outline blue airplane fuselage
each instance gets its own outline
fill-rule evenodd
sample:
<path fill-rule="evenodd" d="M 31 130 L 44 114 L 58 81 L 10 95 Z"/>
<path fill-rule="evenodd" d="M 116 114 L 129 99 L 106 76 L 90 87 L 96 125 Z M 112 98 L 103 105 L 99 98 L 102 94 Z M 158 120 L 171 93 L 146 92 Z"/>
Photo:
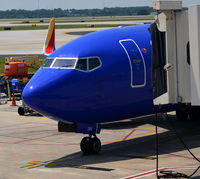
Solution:
<path fill-rule="evenodd" d="M 68 43 L 62 47 L 53 52 L 48 58 L 75 58 L 73 59 L 96 57 L 100 59 L 101 63 L 100 67 L 89 72 L 80 71 L 75 68 L 40 68 L 27 85 L 23 93 L 23 98 L 26 104 L 38 112 L 55 120 L 60 121 L 74 123 L 99 123 L 120 120 L 155 113 L 155 107 L 153 104 L 153 96 L 151 82 L 151 35 L 148 29 L 150 25 L 139 25 L 133 26 L 117 28 L 95 32 L 81 37 Z"/>

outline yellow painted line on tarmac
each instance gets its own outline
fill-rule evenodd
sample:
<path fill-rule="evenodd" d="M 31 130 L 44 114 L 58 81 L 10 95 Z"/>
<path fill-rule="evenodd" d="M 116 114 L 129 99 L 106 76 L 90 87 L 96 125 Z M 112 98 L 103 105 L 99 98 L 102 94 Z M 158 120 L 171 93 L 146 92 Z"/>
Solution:
<path fill-rule="evenodd" d="M 56 166 L 57 165 L 52 163 L 56 161 L 49 161 L 47 162 L 29 162 L 30 164 L 34 164 L 32 165 L 31 165 L 23 167 L 23 168 L 28 169 L 34 168 L 37 167 L 44 165 L 52 165 Z"/>
<path fill-rule="evenodd" d="M 29 169 L 31 169 L 37 167 L 45 165 L 50 165 L 57 166 L 57 164 L 53 164 L 53 162 L 56 162 L 60 160 L 55 161 L 41 162 L 28 162 L 33 165 L 29 165 L 22 168 Z M 155 134 L 156 132 L 150 132 L 148 133 L 142 134 L 127 138 L 126 140 L 128 140 L 132 139 L 146 136 Z M 77 166 L 73 168 L 85 169 L 89 169 L 91 167 L 83 166 Z M 122 142 L 121 141 L 123 140 L 121 139 L 117 140 L 109 141 L 108 143 Z M 153 157 L 146 157 L 145 159 L 153 160 Z M 161 132 L 159 131 L 157 132 L 159 133 Z"/>
<path fill-rule="evenodd" d="M 24 122 L 23 120 L 22 123 L 28 123 L 33 121 L 31 120 L 27 120 L 27 118 Z"/>
<path fill-rule="evenodd" d="M 90 167 L 84 166 L 78 166 L 74 168 L 84 169 L 88 169 Z"/>
<path fill-rule="evenodd" d="M 132 137 L 128 137 L 126 140 L 134 139 L 137 138 L 146 136 L 156 134 L 156 132 L 149 132 L 151 133 L 147 133 L 138 135 Z M 120 142 L 123 140 L 121 139 L 119 139 L 117 140 L 110 141 L 107 143 L 111 143 Z M 160 132 L 159 130 L 158 133 Z"/>
<path fill-rule="evenodd" d="M 153 160 L 156 158 L 154 157 L 146 157 L 143 159 Z"/>
<path fill-rule="evenodd" d="M 28 162 L 33 165 L 26 166 L 21 168 L 30 169 L 31 169 L 45 165 L 49 165 L 58 166 L 57 164 L 53 164 L 53 162 L 57 162 L 62 160 L 58 160 L 56 161 L 41 162 Z M 72 168 L 85 169 L 100 170 L 106 170 L 106 171 L 111 169 L 97 168 L 93 167 L 81 166 L 75 166 Z"/>
<path fill-rule="evenodd" d="M 49 119 L 46 117 L 41 117 L 41 119 Z"/>
<path fill-rule="evenodd" d="M 33 162 L 28 162 L 33 165 L 30 165 L 22 167 L 23 168 L 28 169 L 32 169 L 36 167 L 44 166 L 46 165 L 59 166 L 59 164 L 55 164 L 54 162 L 57 162 L 66 161 L 62 159 L 58 160 L 43 162 L 35 162 L 37 161 Z M 87 166 L 83 166 L 79 165 L 81 166 L 67 166 L 70 167 L 80 169 L 88 169 L 92 170 L 105 171 L 111 171 L 114 169 L 105 168 L 93 167 Z"/>

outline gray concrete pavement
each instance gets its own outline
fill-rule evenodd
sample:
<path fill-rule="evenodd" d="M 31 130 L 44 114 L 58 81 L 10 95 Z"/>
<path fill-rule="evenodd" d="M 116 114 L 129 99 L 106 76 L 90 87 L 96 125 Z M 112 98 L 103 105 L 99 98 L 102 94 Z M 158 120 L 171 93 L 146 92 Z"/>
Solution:
<path fill-rule="evenodd" d="M 0 55 L 12 55 L 17 54 L 15 55 L 24 54 L 42 54 L 43 52 L 43 47 L 47 33 L 47 30 L 24 30 L 20 31 L 0 31 Z M 109 29 L 107 28 L 89 28 L 85 27 L 87 28 L 69 29 L 56 29 L 56 48 L 58 48 L 71 41 L 81 36 L 82 35 L 74 35 L 70 34 L 70 32 L 89 31 L 97 31 L 105 29 Z M 125 25 L 130 24 L 134 25 L 135 24 L 152 23 L 152 20 L 142 20 L 136 21 L 132 20 L 118 21 L 107 21 L 101 22 L 97 21 L 91 22 L 73 22 L 59 23 L 64 19 L 57 19 L 57 21 L 56 25 L 73 25 L 102 24 L 120 24 Z M 12 24 L 18 21 L 17 20 L 7 21 L 2 21 L 1 19 L 0 23 L 0 27 L 10 26 L 32 26 L 32 24 Z M 36 25 L 48 25 L 48 23 L 40 23 Z"/>
<path fill-rule="evenodd" d="M 78 179 L 87 178 L 92 178 L 96 179 L 103 178 L 107 179 L 116 178 L 155 178 L 155 131 L 154 122 L 155 118 L 151 116 L 104 124 L 101 134 L 98 136 L 102 142 L 102 150 L 99 155 L 86 156 L 81 153 L 79 144 L 84 135 L 72 133 L 57 133 L 57 122 L 44 117 L 30 116 L 19 116 L 17 113 L 17 107 L 11 107 L 9 103 L 6 105 L 0 105 L 0 119 L 1 123 L 0 128 L 0 179 L 34 179 L 55 178 L 60 179 L 73 178 Z M 182 172 L 187 174 L 191 173 L 198 166 L 198 162 L 193 159 L 179 142 L 172 132 L 168 122 L 159 118 L 159 168 L 162 170 L 173 170 Z M 187 121 L 181 122 L 176 120 L 174 116 L 170 114 L 171 119 L 185 141 L 198 158 L 200 154 L 199 131 L 200 121 Z M 200 177 L 199 171 L 194 178 Z"/>
<path fill-rule="evenodd" d="M 46 38 L 47 32 L 47 30 L 35 30 L 37 31 L 31 30 L 26 30 L 24 31 L 0 31 L 0 41 L 1 39 L 0 46 L 0 55 L 10 54 L 8 55 L 17 54 L 42 54 L 43 52 L 43 46 Z M 55 39 L 56 48 L 58 48 L 71 41 L 81 36 L 82 35 L 73 35 L 67 34 L 68 32 L 87 31 L 96 31 L 101 30 L 107 28 L 82 28 L 78 29 L 56 29 L 56 41 Z"/>

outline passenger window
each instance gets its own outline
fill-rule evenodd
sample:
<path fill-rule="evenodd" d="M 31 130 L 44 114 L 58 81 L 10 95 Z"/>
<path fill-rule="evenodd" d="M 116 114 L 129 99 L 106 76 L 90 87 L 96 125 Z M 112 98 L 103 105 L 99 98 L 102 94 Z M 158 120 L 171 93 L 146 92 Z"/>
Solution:
<path fill-rule="evenodd" d="M 76 69 L 84 71 L 87 71 L 87 59 L 79 59 L 76 66 Z"/>
<path fill-rule="evenodd" d="M 89 71 L 90 71 L 100 66 L 101 64 L 99 59 L 97 58 L 89 58 Z"/>
<path fill-rule="evenodd" d="M 75 65 L 76 60 L 74 59 L 56 59 L 55 64 L 54 62 L 53 67 L 64 68 L 73 68 Z"/>
<path fill-rule="evenodd" d="M 50 67 L 54 59 L 46 59 L 43 64 L 42 67 Z"/>

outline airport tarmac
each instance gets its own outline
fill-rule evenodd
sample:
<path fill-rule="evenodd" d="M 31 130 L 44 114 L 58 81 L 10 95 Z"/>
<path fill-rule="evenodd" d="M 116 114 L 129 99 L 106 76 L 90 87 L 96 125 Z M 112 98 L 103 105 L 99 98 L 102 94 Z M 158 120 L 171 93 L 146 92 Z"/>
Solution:
<path fill-rule="evenodd" d="M 47 30 L 21 30 L 19 31 L 0 31 L 0 37 L 1 41 L 0 46 L 0 56 L 4 55 L 11 55 L 32 54 L 42 54 L 43 52 L 43 48 L 45 41 L 47 33 Z M 102 30 L 111 28 L 112 27 L 102 28 L 91 28 L 88 27 L 84 28 L 80 28 L 74 29 L 76 28 L 68 29 L 56 29 L 55 42 L 56 48 L 58 48 L 71 41 L 87 33 Z M 151 20 L 138 20 L 110 21 L 95 21 L 96 19 L 95 20 L 94 18 L 94 22 L 70 22 L 60 23 L 58 18 L 58 23 L 57 21 L 56 25 L 72 25 L 103 24 L 110 24 L 117 25 L 115 24 L 128 25 L 132 25 L 148 23 L 154 22 Z M 5 21 L 0 20 L 0 27 L 13 26 L 32 26 L 32 24 L 13 24 L 19 21 L 14 20 L 10 21 L 9 20 Z M 38 25 L 50 25 L 47 23 L 38 23 L 40 24 L 35 24 Z M 73 34 L 73 32 L 82 32 L 77 34 Z"/>
<path fill-rule="evenodd" d="M 1 41 L 0 46 L 0 55 L 4 55 L 23 54 L 42 54 L 43 52 L 43 48 L 45 41 L 47 33 L 47 30 L 24 30 L 20 31 L 0 31 L 0 37 Z M 71 35 L 67 33 L 74 32 L 91 32 L 105 29 L 107 28 L 81 28 L 79 29 L 56 29 L 55 43 L 56 47 L 57 48 L 58 48 L 71 41 L 81 36 L 82 35 Z"/>
<path fill-rule="evenodd" d="M 62 179 L 67 178 L 84 179 L 89 178 L 98 179 L 102 178 L 106 179 L 119 178 L 127 179 L 138 178 L 155 178 L 156 169 L 155 134 L 155 116 L 149 116 L 104 124 L 100 135 L 98 135 L 102 143 L 102 149 L 99 155 L 83 155 L 80 151 L 80 141 L 86 135 L 71 133 L 59 133 L 57 130 L 57 122 L 44 117 L 34 116 L 19 116 L 17 113 L 17 107 L 11 107 L 10 103 L 5 105 L 0 105 L 0 118 L 1 122 L 0 129 L 0 179 L 46 179 Z M 158 122 L 159 142 L 159 169 L 164 171 L 171 170 L 180 172 L 188 175 L 194 171 L 198 166 L 199 162 L 195 161 L 187 151 L 180 143 L 171 128 L 167 119 L 163 119 L 159 116 Z M 200 158 L 200 137 L 199 132 L 200 121 L 179 121 L 171 114 L 169 117 L 175 127 L 185 142 L 198 159 Z M 200 170 L 193 178 L 200 178 Z"/>

